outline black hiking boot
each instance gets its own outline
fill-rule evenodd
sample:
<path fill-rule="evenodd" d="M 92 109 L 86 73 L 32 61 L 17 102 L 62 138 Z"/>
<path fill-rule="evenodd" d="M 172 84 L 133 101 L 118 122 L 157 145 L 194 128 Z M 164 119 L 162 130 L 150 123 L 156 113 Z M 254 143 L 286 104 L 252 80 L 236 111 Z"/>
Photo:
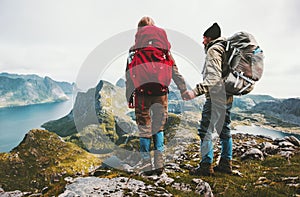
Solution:
<path fill-rule="evenodd" d="M 140 168 L 139 166 L 139 171 L 143 172 L 141 173 L 147 176 L 149 176 L 153 175 L 154 171 L 153 173 L 152 167 L 151 158 L 149 159 L 144 159 L 142 160 L 142 164 Z"/>
<path fill-rule="evenodd" d="M 214 167 L 214 170 L 218 172 L 229 174 L 232 174 L 232 160 L 227 159 L 225 158 L 221 158 L 218 165 Z"/>
<path fill-rule="evenodd" d="M 200 163 L 200 166 L 191 170 L 190 170 L 189 174 L 191 175 L 202 176 L 210 176 L 214 175 L 214 170 L 212 166 L 212 164 L 208 163 Z"/>

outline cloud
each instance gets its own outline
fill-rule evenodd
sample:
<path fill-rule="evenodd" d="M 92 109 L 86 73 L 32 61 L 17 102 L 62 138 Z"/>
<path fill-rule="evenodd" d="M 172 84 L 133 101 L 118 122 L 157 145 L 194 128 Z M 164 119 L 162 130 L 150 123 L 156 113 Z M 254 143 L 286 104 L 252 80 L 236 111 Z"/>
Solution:
<path fill-rule="evenodd" d="M 86 48 L 84 49 L 75 49 L 62 46 L 63 47 L 55 46 L 48 46 L 44 45 L 38 46 L 12 46 L 2 45 L 0 48 L 0 60 L 1 58 L 0 69 L 2 71 L 18 73 L 27 74 L 33 73 L 43 76 L 50 76 L 55 79 L 63 80 L 73 82 L 75 80 L 79 67 L 86 57 L 90 50 Z"/>
<path fill-rule="evenodd" d="M 249 2 L 237 0 L 217 1 L 211 0 L 208 5 L 198 0 L 183 1 L 165 0 L 142 1 L 136 0 L 121 1 L 115 0 L 107 1 L 89 0 L 85 1 L 69 0 L 14 0 L 0 0 L 0 26 L 3 27 L 0 32 L 0 71 L 32 72 L 43 75 L 50 75 L 61 80 L 75 81 L 78 70 L 90 52 L 105 40 L 121 32 L 135 28 L 139 19 L 145 15 L 152 16 L 157 24 L 162 27 L 180 32 L 190 37 L 201 44 L 203 32 L 214 22 L 218 22 L 222 28 L 223 35 L 227 37 L 240 30 L 247 31 L 255 35 L 265 53 L 266 61 L 264 80 L 262 88 L 268 88 L 272 86 L 271 82 L 275 76 L 283 74 L 287 76 L 294 75 L 299 72 L 294 72 L 296 65 L 300 65 L 299 50 L 295 43 L 300 43 L 300 32 L 299 17 L 300 1 L 296 0 L 283 1 L 279 0 L 269 1 L 253 0 Z M 300 79 L 297 78 L 293 80 L 300 84 Z M 184 70 L 183 73 L 189 73 L 189 70 Z M 134 42 L 134 34 L 131 41 Z M 198 51 L 199 55 L 204 51 Z M 287 78 L 285 83 L 289 83 Z"/>

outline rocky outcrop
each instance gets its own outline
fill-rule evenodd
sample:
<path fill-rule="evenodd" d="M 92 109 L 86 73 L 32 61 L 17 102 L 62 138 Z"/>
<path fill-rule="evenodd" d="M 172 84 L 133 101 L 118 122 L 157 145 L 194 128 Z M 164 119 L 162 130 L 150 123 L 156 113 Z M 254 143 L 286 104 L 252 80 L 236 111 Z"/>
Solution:
<path fill-rule="evenodd" d="M 96 87 L 90 89 L 86 92 L 78 92 L 72 111 L 67 115 L 57 120 L 47 122 L 42 125 L 43 128 L 50 130 L 54 132 L 63 137 L 70 136 L 77 133 L 82 131 L 86 127 L 92 124 L 96 124 L 107 123 L 107 127 L 113 127 L 114 121 L 111 117 L 110 113 L 112 109 L 111 102 L 113 94 L 122 94 L 122 91 L 118 92 L 119 89 L 114 87 L 113 85 L 107 82 L 100 81 Z M 120 101 L 120 107 L 126 108 L 126 104 L 122 104 Z"/>
<path fill-rule="evenodd" d="M 189 170 L 195 167 L 200 161 L 201 156 L 199 152 L 199 138 L 189 130 L 183 128 L 178 124 L 172 128 L 176 130 L 176 134 L 166 142 L 165 161 L 165 172 L 161 175 L 145 176 L 135 169 L 131 157 L 111 156 L 109 159 L 105 160 L 100 168 L 96 168 L 97 160 L 93 160 L 94 157 L 75 146 L 65 142 L 55 134 L 46 131 L 34 130 L 28 133 L 20 145 L 10 153 L 0 154 L 0 162 L 1 168 L 5 170 L 0 172 L 0 178 L 3 190 L 0 190 L 0 195 L 15 195 L 24 196 L 30 194 L 35 195 L 52 194 L 47 192 L 50 190 L 49 185 L 62 185 L 64 189 L 59 196 L 89 196 L 87 195 L 104 196 L 153 196 L 154 193 L 158 196 L 170 196 L 195 195 L 206 196 L 221 195 L 220 189 L 217 188 L 215 184 L 221 184 L 219 181 L 223 182 L 225 174 L 217 174 L 215 178 L 197 177 L 188 175 Z M 281 172 L 279 177 L 272 179 L 273 175 L 268 177 L 268 171 L 264 170 L 264 176 L 258 176 L 257 178 L 251 179 L 253 173 L 261 175 L 260 168 L 266 168 L 260 165 L 254 167 L 258 172 L 251 171 L 251 177 L 247 178 L 249 172 L 240 171 L 241 166 L 249 165 L 253 166 L 256 160 L 258 162 L 264 161 L 274 156 L 283 158 L 287 165 L 296 166 L 292 162 L 292 158 L 300 152 L 300 140 L 292 136 L 274 140 L 267 137 L 244 134 L 233 134 L 234 144 L 233 149 L 234 157 L 234 175 L 239 176 L 242 183 L 234 183 L 240 188 L 246 186 L 237 184 L 246 184 L 248 188 L 257 188 L 279 184 L 282 184 L 296 192 L 299 187 L 299 177 L 290 175 L 288 177 Z M 219 142 L 216 138 L 215 145 L 215 155 L 220 155 Z M 270 173 L 275 169 L 279 170 L 282 166 L 272 163 L 272 167 Z M 239 179 L 226 176 L 226 180 L 231 180 L 238 181 Z M 137 142 L 133 137 L 131 147 Z M 221 187 L 225 192 L 227 188 Z M 246 188 L 240 191 L 246 191 Z"/>
<path fill-rule="evenodd" d="M 162 187 L 157 186 L 145 183 L 145 182 L 133 179 L 130 179 L 126 177 L 107 178 L 89 177 L 82 178 L 69 179 L 70 184 L 67 185 L 64 193 L 60 194 L 59 197 L 76 196 L 113 196 L 117 197 L 122 196 L 151 196 L 155 193 L 155 196 L 174 196 Z"/>
<path fill-rule="evenodd" d="M 21 143 L 9 153 L 0 153 L 0 164 L 1 168 L 0 175 L 0 179 L 1 187 L 6 191 L 10 191 L 17 190 L 29 192 L 41 192 L 45 187 L 62 181 L 64 176 L 82 175 L 87 174 L 96 168 L 100 165 L 101 160 L 73 144 L 64 141 L 56 134 L 43 130 L 31 130 L 26 135 Z"/>
<path fill-rule="evenodd" d="M 1 187 L 0 190 L 0 197 L 20 197 L 24 196 L 28 194 L 27 192 L 22 192 L 18 190 L 14 191 L 5 192 Z"/>
<path fill-rule="evenodd" d="M 192 192 L 196 195 L 201 195 L 207 197 L 213 197 L 212 189 L 209 184 L 201 179 L 192 178 L 192 184 L 187 184 L 180 182 L 176 181 L 168 176 L 165 172 L 160 176 L 155 176 L 157 175 L 146 177 L 149 181 L 153 181 L 153 184 L 146 183 L 145 181 L 137 180 L 132 178 L 124 177 L 109 178 L 91 177 L 81 177 L 73 179 L 72 177 L 67 177 L 66 179 L 68 182 L 63 193 L 59 195 L 59 197 L 74 196 L 88 196 L 92 195 L 103 196 L 152 196 L 175 196 L 164 187 L 169 186 L 179 191 L 186 192 Z"/>
<path fill-rule="evenodd" d="M 270 138 L 262 136 L 259 137 L 251 135 L 243 134 L 237 134 L 236 133 L 235 138 L 239 143 L 235 143 L 234 150 L 233 150 L 235 157 L 239 157 L 243 160 L 250 159 L 264 160 L 266 156 L 267 157 L 273 155 L 279 155 L 285 157 L 286 159 L 290 159 L 294 154 L 300 151 L 300 140 L 293 136 L 289 136 L 282 138 L 273 140 Z M 264 139 L 264 142 L 259 143 L 260 139 Z M 244 142 L 245 136 L 247 137 L 248 141 Z"/>
<path fill-rule="evenodd" d="M 180 192 L 180 197 L 184 192 L 188 195 L 192 194 L 203 196 L 213 196 L 214 188 L 204 179 L 187 175 L 190 169 L 194 168 L 200 161 L 199 142 L 196 136 L 187 137 L 188 131 L 180 130 L 185 137 L 175 135 L 173 139 L 167 146 L 165 157 L 165 172 L 159 176 L 155 175 L 149 176 L 145 176 L 135 168 L 131 162 L 133 160 L 129 157 L 124 158 L 113 156 L 104 161 L 102 167 L 96 170 L 91 175 L 96 177 L 75 178 L 77 179 L 70 178 L 64 192 L 59 196 L 76 195 L 104 195 L 116 196 L 120 195 L 129 196 L 151 196 L 154 192 L 158 196 L 172 196 L 177 193 L 176 191 Z M 244 165 L 251 161 L 262 161 L 269 157 L 276 156 L 285 158 L 288 163 L 294 154 L 299 154 L 300 148 L 300 141 L 296 138 L 292 136 L 273 140 L 267 137 L 244 134 L 233 134 L 234 144 L 233 148 L 234 158 L 234 170 L 233 176 L 239 176 L 242 180 L 245 175 L 239 170 L 240 165 Z M 247 184 L 257 187 L 272 184 L 279 184 L 286 183 L 286 186 L 292 188 L 299 188 L 299 177 L 295 176 L 287 177 L 283 175 L 280 179 L 272 180 L 265 177 L 260 177 L 253 182 L 253 184 L 247 182 Z M 124 171 L 128 173 L 125 177 L 108 178 L 116 169 Z M 216 138 L 215 145 L 215 155 L 220 155 L 219 142 Z M 136 175 L 140 175 L 138 179 L 128 178 Z M 219 178 L 224 180 L 224 175 L 215 175 L 223 178 Z M 172 192 L 167 188 L 173 188 Z M 239 161 L 239 166 L 235 163 Z M 174 147 L 172 143 L 177 144 Z M 232 177 L 234 181 L 237 178 Z"/>

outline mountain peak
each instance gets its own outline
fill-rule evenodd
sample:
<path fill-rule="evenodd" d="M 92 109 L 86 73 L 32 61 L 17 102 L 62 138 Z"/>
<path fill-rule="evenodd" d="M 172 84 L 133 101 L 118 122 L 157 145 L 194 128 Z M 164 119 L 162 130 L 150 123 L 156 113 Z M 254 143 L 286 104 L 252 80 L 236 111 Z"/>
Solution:
<path fill-rule="evenodd" d="M 33 147 L 38 148 L 42 150 L 45 148 L 49 149 L 50 147 L 52 150 L 65 146 L 65 142 L 59 136 L 54 133 L 51 133 L 46 130 L 38 129 L 32 129 L 27 133 L 19 145 L 19 146 L 12 150 L 19 149 L 31 149 L 31 147 Z M 50 141 L 53 143 L 48 144 L 44 142 L 49 142 Z"/>

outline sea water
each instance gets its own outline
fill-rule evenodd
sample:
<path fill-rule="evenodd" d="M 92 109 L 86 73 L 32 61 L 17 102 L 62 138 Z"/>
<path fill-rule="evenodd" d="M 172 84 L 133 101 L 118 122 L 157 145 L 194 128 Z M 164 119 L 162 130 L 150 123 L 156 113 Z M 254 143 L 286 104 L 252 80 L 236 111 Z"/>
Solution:
<path fill-rule="evenodd" d="M 47 104 L 41 104 L 26 106 L 18 107 L 0 108 L 0 152 L 8 152 L 18 145 L 22 140 L 27 132 L 32 129 L 37 128 L 41 128 L 42 124 L 51 120 L 55 120 L 60 118 L 66 115 L 70 112 L 73 107 L 73 97 L 69 95 L 70 99 L 64 102 L 51 103 Z M 247 133 L 257 135 L 261 135 L 268 136 L 274 139 L 277 138 L 281 138 L 286 136 L 293 135 L 299 139 L 300 139 L 300 135 L 292 134 L 270 129 L 268 129 L 256 126 L 237 126 L 236 130 L 232 130 L 232 133 Z"/>
<path fill-rule="evenodd" d="M 281 138 L 286 137 L 284 136 L 289 136 L 293 135 L 294 136 L 300 140 L 300 135 L 298 134 L 294 134 L 281 131 L 277 130 L 269 129 L 253 125 L 254 126 L 236 126 L 235 130 L 232 130 L 232 133 L 245 133 L 255 135 L 260 135 L 272 138 L 272 139 Z"/>
<path fill-rule="evenodd" d="M 62 102 L 51 103 L 43 104 L 39 104 L 26 106 L 14 107 L 0 108 L 0 152 L 8 152 L 18 145 L 22 140 L 27 132 L 31 130 L 31 129 L 40 128 L 42 124 L 48 121 L 58 119 L 68 114 L 71 110 L 73 106 L 73 99 L 72 95 L 67 95 L 71 98 L 69 100 Z"/>

